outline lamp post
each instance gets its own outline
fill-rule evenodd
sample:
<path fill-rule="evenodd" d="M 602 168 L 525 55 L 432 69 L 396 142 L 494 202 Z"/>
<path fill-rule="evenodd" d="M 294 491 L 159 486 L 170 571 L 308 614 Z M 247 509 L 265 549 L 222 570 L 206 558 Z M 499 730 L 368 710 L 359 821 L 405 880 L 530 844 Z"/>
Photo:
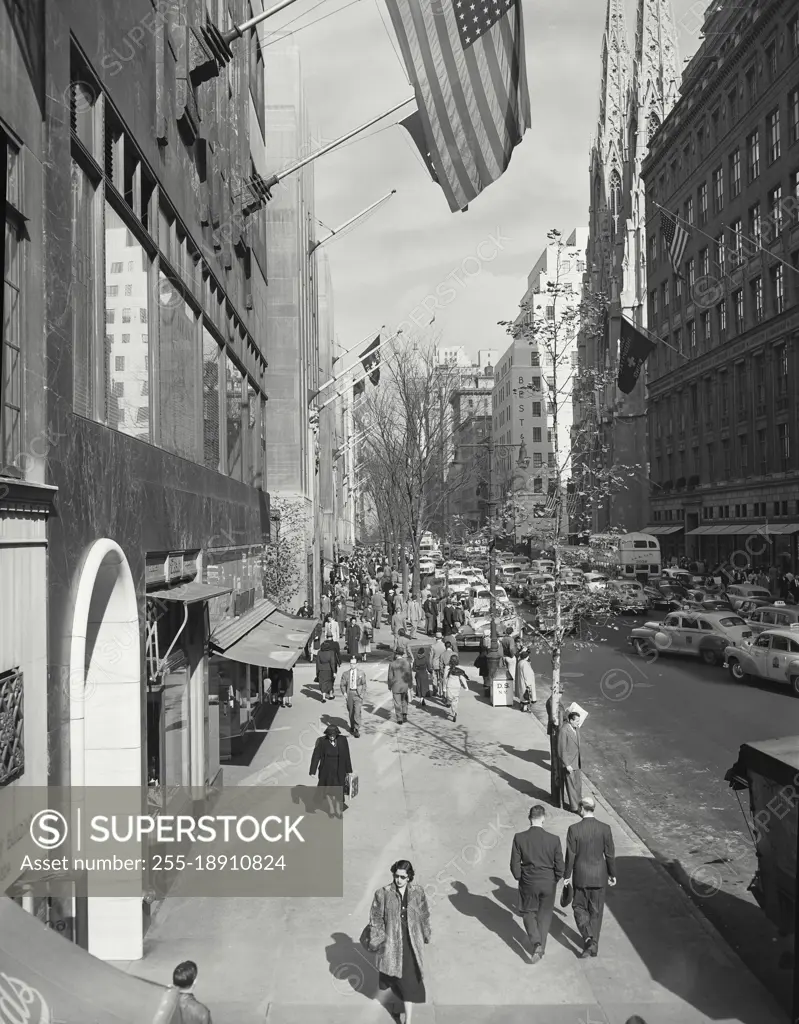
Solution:
<path fill-rule="evenodd" d="M 516 465 L 520 469 L 528 469 L 530 463 L 523 435 L 519 444 L 495 444 L 491 434 L 485 441 L 475 444 L 460 444 L 457 449 L 480 449 L 488 452 L 488 497 L 487 501 L 489 526 L 489 581 L 490 603 L 490 646 L 487 657 L 491 680 L 495 678 L 502 657 L 499 649 L 496 608 L 496 568 L 494 510 L 496 503 L 493 481 L 494 459 L 496 454 L 503 458 L 508 458 L 514 450 L 520 449 Z M 457 458 L 452 463 L 456 466 L 461 464 Z"/>

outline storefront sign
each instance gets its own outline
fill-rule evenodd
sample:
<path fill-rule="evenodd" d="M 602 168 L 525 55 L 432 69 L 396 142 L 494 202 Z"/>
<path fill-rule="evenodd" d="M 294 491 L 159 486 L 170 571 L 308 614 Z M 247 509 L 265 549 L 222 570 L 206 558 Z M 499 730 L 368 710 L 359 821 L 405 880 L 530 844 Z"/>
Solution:
<path fill-rule="evenodd" d="M 167 582 L 172 582 L 181 579 L 184 574 L 184 556 L 180 554 L 178 555 L 170 555 L 167 561 L 166 572 Z"/>

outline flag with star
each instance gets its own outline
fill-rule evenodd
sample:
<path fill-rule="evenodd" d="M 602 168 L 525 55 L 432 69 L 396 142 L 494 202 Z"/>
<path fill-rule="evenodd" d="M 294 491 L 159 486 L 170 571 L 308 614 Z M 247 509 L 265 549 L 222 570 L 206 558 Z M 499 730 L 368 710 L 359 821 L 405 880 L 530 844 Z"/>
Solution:
<path fill-rule="evenodd" d="M 623 317 L 620 332 L 618 374 L 617 385 L 624 394 L 630 394 L 636 386 L 646 359 L 657 346 Z"/>
<path fill-rule="evenodd" d="M 665 239 L 667 252 L 672 266 L 677 276 L 682 277 L 681 263 L 690 237 L 689 232 L 679 224 L 677 217 L 668 211 L 661 209 L 660 218 L 662 231 Z"/>
<path fill-rule="evenodd" d="M 419 147 L 427 167 L 431 166 L 453 212 L 463 210 L 479 193 L 503 174 L 510 162 L 513 151 L 530 125 L 530 104 L 527 86 L 521 0 L 386 0 L 408 74 L 416 95 L 419 122 L 426 144 Z"/>

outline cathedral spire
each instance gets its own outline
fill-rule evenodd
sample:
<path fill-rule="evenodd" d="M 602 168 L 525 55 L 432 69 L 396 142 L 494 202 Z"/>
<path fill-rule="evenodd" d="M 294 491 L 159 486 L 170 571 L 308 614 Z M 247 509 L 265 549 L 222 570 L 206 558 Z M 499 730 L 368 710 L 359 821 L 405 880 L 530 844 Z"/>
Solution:
<path fill-rule="evenodd" d="M 626 0 L 607 0 L 607 16 L 602 51 L 602 77 L 600 85 L 600 111 L 596 143 L 603 162 L 607 162 L 611 149 L 615 149 L 618 162 L 624 161 L 624 153 L 632 63 L 628 40 L 624 6 Z"/>
<path fill-rule="evenodd" d="M 678 60 L 677 34 L 671 0 L 638 0 L 635 58 L 637 101 L 640 123 L 645 124 L 648 138 L 657 129 L 677 101 L 680 76 Z"/>

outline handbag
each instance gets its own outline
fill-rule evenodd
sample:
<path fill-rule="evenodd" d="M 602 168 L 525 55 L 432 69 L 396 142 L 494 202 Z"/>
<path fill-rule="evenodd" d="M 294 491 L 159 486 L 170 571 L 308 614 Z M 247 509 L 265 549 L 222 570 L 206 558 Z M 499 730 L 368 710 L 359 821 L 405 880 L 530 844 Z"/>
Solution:
<path fill-rule="evenodd" d="M 573 889 L 571 883 L 566 882 L 563 886 L 560 899 L 560 906 L 564 908 L 569 906 L 572 902 L 573 898 Z"/>
<path fill-rule="evenodd" d="M 358 796 L 359 788 L 359 780 L 358 773 L 354 772 L 353 773 L 349 773 L 345 776 L 344 791 L 344 795 L 348 796 L 352 799 Z"/>

